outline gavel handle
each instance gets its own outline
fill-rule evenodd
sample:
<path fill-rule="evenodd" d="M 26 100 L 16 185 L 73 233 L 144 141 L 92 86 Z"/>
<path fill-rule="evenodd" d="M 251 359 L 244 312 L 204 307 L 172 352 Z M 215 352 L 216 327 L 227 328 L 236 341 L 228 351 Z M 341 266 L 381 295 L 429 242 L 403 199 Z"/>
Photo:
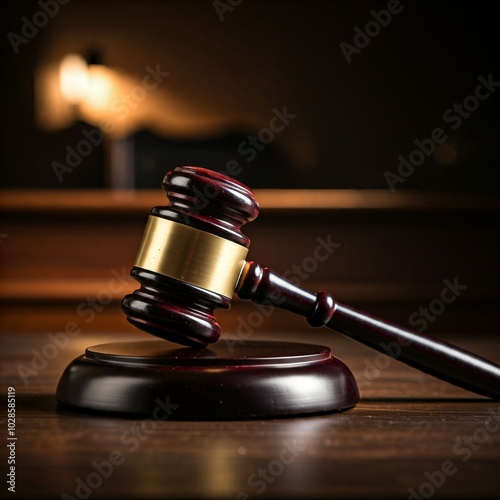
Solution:
<path fill-rule="evenodd" d="M 256 303 L 271 305 L 305 316 L 311 326 L 327 326 L 382 353 L 445 381 L 473 392 L 495 399 L 500 399 L 500 367 L 485 359 L 445 342 L 387 322 L 335 301 L 331 295 L 323 291 L 314 294 L 306 291 L 286 280 L 267 268 L 263 268 L 253 262 L 247 262 L 236 290 L 238 296 L 243 299 L 249 299 Z"/>

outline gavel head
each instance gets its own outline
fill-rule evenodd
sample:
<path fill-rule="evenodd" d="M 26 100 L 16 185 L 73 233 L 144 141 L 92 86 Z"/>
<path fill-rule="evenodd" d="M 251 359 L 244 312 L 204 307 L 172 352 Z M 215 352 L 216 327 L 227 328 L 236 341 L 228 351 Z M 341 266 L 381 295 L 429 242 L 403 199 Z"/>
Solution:
<path fill-rule="evenodd" d="M 215 308 L 228 308 L 244 265 L 250 241 L 241 231 L 241 226 L 257 217 L 259 208 L 251 190 L 244 185 L 222 174 L 198 167 L 179 167 L 166 174 L 162 185 L 170 202 L 167 206 L 153 207 L 131 274 L 141 285 L 140 289 L 123 298 L 122 308 L 129 322 L 140 329 L 155 336 L 192 347 L 203 347 L 219 339 L 220 327 L 213 314 Z"/>

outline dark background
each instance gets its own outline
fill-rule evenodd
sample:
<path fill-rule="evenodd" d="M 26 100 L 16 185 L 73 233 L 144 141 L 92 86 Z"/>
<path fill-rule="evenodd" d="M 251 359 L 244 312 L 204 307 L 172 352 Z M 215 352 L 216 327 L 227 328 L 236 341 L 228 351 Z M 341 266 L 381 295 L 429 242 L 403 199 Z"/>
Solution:
<path fill-rule="evenodd" d="M 220 20 L 211 1 L 96 1 L 72 0 L 15 54 L 6 33 L 20 33 L 23 15 L 30 18 L 40 8 L 36 1 L 2 1 L 1 6 L 1 93 L 0 175 L 2 187 L 107 187 L 107 148 L 96 148 L 81 167 L 60 185 L 50 163 L 63 155 L 65 146 L 80 138 L 83 124 L 52 132 L 43 131 L 34 121 L 34 72 L 50 51 L 52 55 L 98 48 L 105 64 L 141 75 L 146 64 L 157 61 L 172 74 L 164 87 L 205 114 L 216 108 L 224 109 L 229 117 L 243 109 L 254 110 L 266 127 L 274 107 L 298 114 L 286 132 L 269 146 L 259 160 L 247 166 L 239 179 L 256 187 L 387 188 L 384 171 L 396 172 L 399 154 L 407 157 L 414 148 L 414 140 L 428 138 L 435 127 L 444 128 L 458 157 L 452 165 L 440 165 L 432 155 L 397 189 L 484 192 L 499 192 L 499 117 L 500 96 L 495 93 L 454 132 L 441 118 L 445 110 L 474 92 L 479 75 L 500 81 L 498 68 L 499 38 L 495 2 L 418 1 L 402 0 L 403 10 L 348 64 L 338 45 L 342 42 L 353 44 L 355 26 L 362 28 L 372 19 L 370 12 L 388 8 L 386 1 L 244 1 Z M 240 158 L 231 139 L 257 132 L 234 120 L 232 127 L 180 138 L 161 133 L 167 144 L 157 159 L 163 172 L 180 163 L 190 164 L 195 141 L 202 141 L 209 165 L 216 169 L 219 156 L 210 154 L 210 140 L 230 136 L 221 159 Z M 142 140 L 140 149 L 147 148 L 148 140 Z M 155 177 L 151 182 L 154 187 L 162 180 Z M 192 157 L 199 164 L 199 154 Z"/>

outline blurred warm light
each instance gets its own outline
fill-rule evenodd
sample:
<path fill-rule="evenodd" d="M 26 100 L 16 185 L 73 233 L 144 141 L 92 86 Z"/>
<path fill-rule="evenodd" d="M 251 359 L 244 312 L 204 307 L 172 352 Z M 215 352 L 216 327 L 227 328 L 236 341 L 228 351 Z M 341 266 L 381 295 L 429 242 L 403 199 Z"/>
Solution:
<path fill-rule="evenodd" d="M 62 59 L 59 72 L 59 81 L 61 94 L 66 101 L 71 104 L 76 104 L 84 100 L 87 95 L 89 87 L 89 70 L 85 59 L 77 54 L 69 54 Z"/>
<path fill-rule="evenodd" d="M 434 160 L 438 166 L 452 166 L 457 162 L 458 158 L 458 149 L 456 144 L 449 141 L 445 142 L 445 143 L 437 145 L 434 154 Z"/>
<path fill-rule="evenodd" d="M 213 102 L 224 103 L 206 98 L 203 105 L 183 88 L 173 85 L 174 79 L 168 76 L 168 67 L 162 63 L 149 64 L 132 73 L 115 67 L 89 62 L 76 53 L 62 56 L 58 47 L 53 56 L 42 62 L 35 72 L 36 121 L 42 130 L 54 132 L 69 127 L 78 120 L 99 128 L 110 138 L 120 138 L 145 127 L 158 134 L 174 138 L 211 137 L 233 129 L 244 129 L 255 133 L 272 119 L 272 108 L 261 112 L 251 111 L 242 107 L 229 111 L 218 105 L 212 106 Z M 297 168 L 309 168 L 308 158 L 314 158 L 315 144 L 305 133 L 289 137 L 291 131 L 286 130 L 276 136 L 276 141 L 286 150 L 290 157 L 297 157 Z M 295 145 L 295 149 L 288 151 Z"/>
<path fill-rule="evenodd" d="M 89 67 L 89 75 L 88 86 L 85 99 L 82 104 L 90 110 L 98 111 L 108 111 L 116 97 L 116 91 L 111 70 L 101 65 L 93 65 Z"/>

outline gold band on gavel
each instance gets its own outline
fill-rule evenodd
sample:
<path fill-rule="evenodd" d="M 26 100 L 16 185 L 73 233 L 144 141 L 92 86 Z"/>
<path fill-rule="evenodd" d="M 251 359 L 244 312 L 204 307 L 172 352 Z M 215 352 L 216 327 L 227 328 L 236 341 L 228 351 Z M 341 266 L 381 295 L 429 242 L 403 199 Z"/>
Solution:
<path fill-rule="evenodd" d="M 246 247 L 212 234 L 189 226 L 151 215 L 146 226 L 142 242 L 135 261 L 134 266 L 155 272 L 202 288 L 219 294 L 229 298 L 233 296 L 237 283 L 243 268 L 248 251 Z"/>

